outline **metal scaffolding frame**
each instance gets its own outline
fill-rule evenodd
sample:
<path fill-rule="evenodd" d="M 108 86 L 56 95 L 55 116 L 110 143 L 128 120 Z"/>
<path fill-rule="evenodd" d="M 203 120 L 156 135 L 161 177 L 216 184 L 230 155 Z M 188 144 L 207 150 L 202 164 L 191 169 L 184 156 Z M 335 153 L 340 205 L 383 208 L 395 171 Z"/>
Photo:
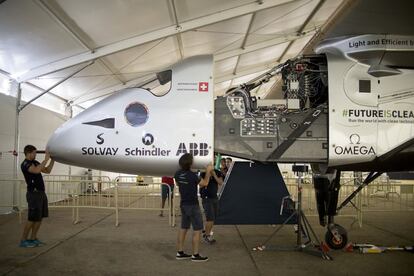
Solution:
<path fill-rule="evenodd" d="M 23 104 L 21 104 L 22 91 L 21 87 L 21 83 L 15 83 L 18 85 L 15 85 L 17 91 L 15 115 L 15 124 L 14 147 L 14 156 L 13 171 L 13 175 L 14 179 L 17 179 L 18 170 L 19 166 L 19 159 L 18 155 L 20 151 L 20 112 L 26 107 L 44 95 L 48 93 L 59 85 L 66 81 L 83 70 L 94 63 L 94 61 L 91 61 L 77 70 L 70 74 L 47 89 L 27 102 Z M 18 195 L 17 197 L 19 187 L 16 184 L 13 190 L 13 206 L 18 206 L 17 201 L 18 203 Z"/>

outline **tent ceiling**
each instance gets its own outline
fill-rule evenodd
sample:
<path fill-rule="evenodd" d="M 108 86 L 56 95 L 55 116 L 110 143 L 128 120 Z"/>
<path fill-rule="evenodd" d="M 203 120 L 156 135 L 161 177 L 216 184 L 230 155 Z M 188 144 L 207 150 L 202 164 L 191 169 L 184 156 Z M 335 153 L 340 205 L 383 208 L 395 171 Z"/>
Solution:
<path fill-rule="evenodd" d="M 32 1 L 16 0 L 6 0 L 0 4 L 0 68 L 4 76 L 19 78 L 28 77 L 27 81 L 42 89 L 46 89 L 83 65 L 86 60 L 95 60 L 94 64 L 51 91 L 59 97 L 48 96 L 41 101 L 43 105 L 56 111 L 63 112 L 64 99 L 86 107 L 119 89 L 140 84 L 153 77 L 156 72 L 184 58 L 201 54 L 213 54 L 215 58 L 215 93 L 220 96 L 231 86 L 240 83 L 285 59 L 299 54 L 307 43 L 341 4 L 343 0 L 265 0 L 261 1 L 247 0 L 136 0 L 132 1 L 94 0 L 36 0 Z M 23 88 L 24 100 L 42 92 L 26 84 Z M 255 91 L 259 95 L 265 95 L 272 82 Z M 6 89 L 0 85 L 0 92 Z M 50 99 L 51 104 L 43 104 Z M 299 37 L 297 31 L 303 32 Z"/>
<path fill-rule="evenodd" d="M 132 37 L 136 35 L 153 31 L 174 24 L 166 0 L 153 0 L 149 1 L 145 0 L 131 1 L 95 0 L 73 0 L 69 1 L 65 0 L 49 0 L 43 2 L 53 3 L 53 7 L 58 5 L 65 14 L 91 39 L 96 47 L 103 46 L 118 41 Z"/>

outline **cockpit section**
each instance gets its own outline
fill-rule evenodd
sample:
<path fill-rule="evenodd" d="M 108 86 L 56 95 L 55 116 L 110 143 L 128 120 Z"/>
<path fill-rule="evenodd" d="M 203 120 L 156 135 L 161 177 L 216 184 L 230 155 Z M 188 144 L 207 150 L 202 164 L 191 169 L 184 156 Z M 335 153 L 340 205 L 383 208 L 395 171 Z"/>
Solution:
<path fill-rule="evenodd" d="M 289 60 L 250 82 L 228 91 L 225 96 L 216 99 L 215 106 L 215 150 L 221 153 L 244 158 L 262 161 L 285 162 L 298 162 L 302 161 L 322 163 L 327 162 L 327 115 L 328 87 L 327 62 L 324 55 L 311 55 Z M 279 78 L 276 94 L 280 96 L 276 99 L 269 99 L 263 100 L 252 95 L 252 91 L 263 83 L 268 82 L 272 78 Z"/>

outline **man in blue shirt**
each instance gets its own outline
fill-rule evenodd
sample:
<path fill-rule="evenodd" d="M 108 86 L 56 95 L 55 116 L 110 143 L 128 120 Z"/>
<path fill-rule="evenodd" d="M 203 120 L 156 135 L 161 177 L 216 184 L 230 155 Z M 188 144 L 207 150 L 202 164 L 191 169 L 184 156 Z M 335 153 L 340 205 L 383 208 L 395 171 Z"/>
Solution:
<path fill-rule="evenodd" d="M 38 240 L 37 235 L 43 217 L 48 217 L 48 204 L 47 197 L 45 193 L 45 185 L 41 173 L 50 173 L 54 165 L 54 161 L 50 159 L 50 154 L 46 151 L 45 156 L 45 160 L 40 164 L 36 159 L 36 148 L 30 144 L 24 147 L 25 160 L 21 163 L 21 169 L 27 185 L 27 190 L 26 197 L 28 204 L 28 220 L 24 228 L 20 244 L 20 247 L 28 247 L 43 246 L 42 242 Z M 31 239 L 28 239 L 28 237 L 31 230 Z M 50 160 L 49 166 L 46 166 L 49 160 Z"/>
<path fill-rule="evenodd" d="M 206 174 L 204 178 L 200 180 L 196 173 L 192 172 L 191 169 L 193 162 L 193 156 L 190 154 L 184 154 L 179 160 L 179 164 L 181 169 L 176 172 L 174 177 L 179 189 L 181 199 L 180 204 L 182 219 L 177 241 L 177 250 L 176 259 L 179 260 L 191 258 L 192 261 L 199 262 L 203 262 L 208 260 L 208 257 L 202 257 L 199 253 L 200 233 L 203 228 L 203 222 L 197 194 L 197 186 L 204 187 L 208 185 L 208 181 L 214 166 L 210 165 L 206 166 Z M 186 235 L 191 224 L 193 228 L 192 248 L 193 252 L 192 256 L 184 253 L 183 248 Z"/>

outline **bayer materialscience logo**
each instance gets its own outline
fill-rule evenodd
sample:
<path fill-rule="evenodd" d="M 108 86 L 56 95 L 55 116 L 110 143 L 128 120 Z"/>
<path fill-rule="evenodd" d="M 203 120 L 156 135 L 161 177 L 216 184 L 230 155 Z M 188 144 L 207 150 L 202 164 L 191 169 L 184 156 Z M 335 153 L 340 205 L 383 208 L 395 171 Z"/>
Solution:
<path fill-rule="evenodd" d="M 154 138 L 152 134 L 149 133 L 145 134 L 142 138 L 142 140 L 143 144 L 149 146 L 147 145 L 152 145 L 154 141 Z"/>

